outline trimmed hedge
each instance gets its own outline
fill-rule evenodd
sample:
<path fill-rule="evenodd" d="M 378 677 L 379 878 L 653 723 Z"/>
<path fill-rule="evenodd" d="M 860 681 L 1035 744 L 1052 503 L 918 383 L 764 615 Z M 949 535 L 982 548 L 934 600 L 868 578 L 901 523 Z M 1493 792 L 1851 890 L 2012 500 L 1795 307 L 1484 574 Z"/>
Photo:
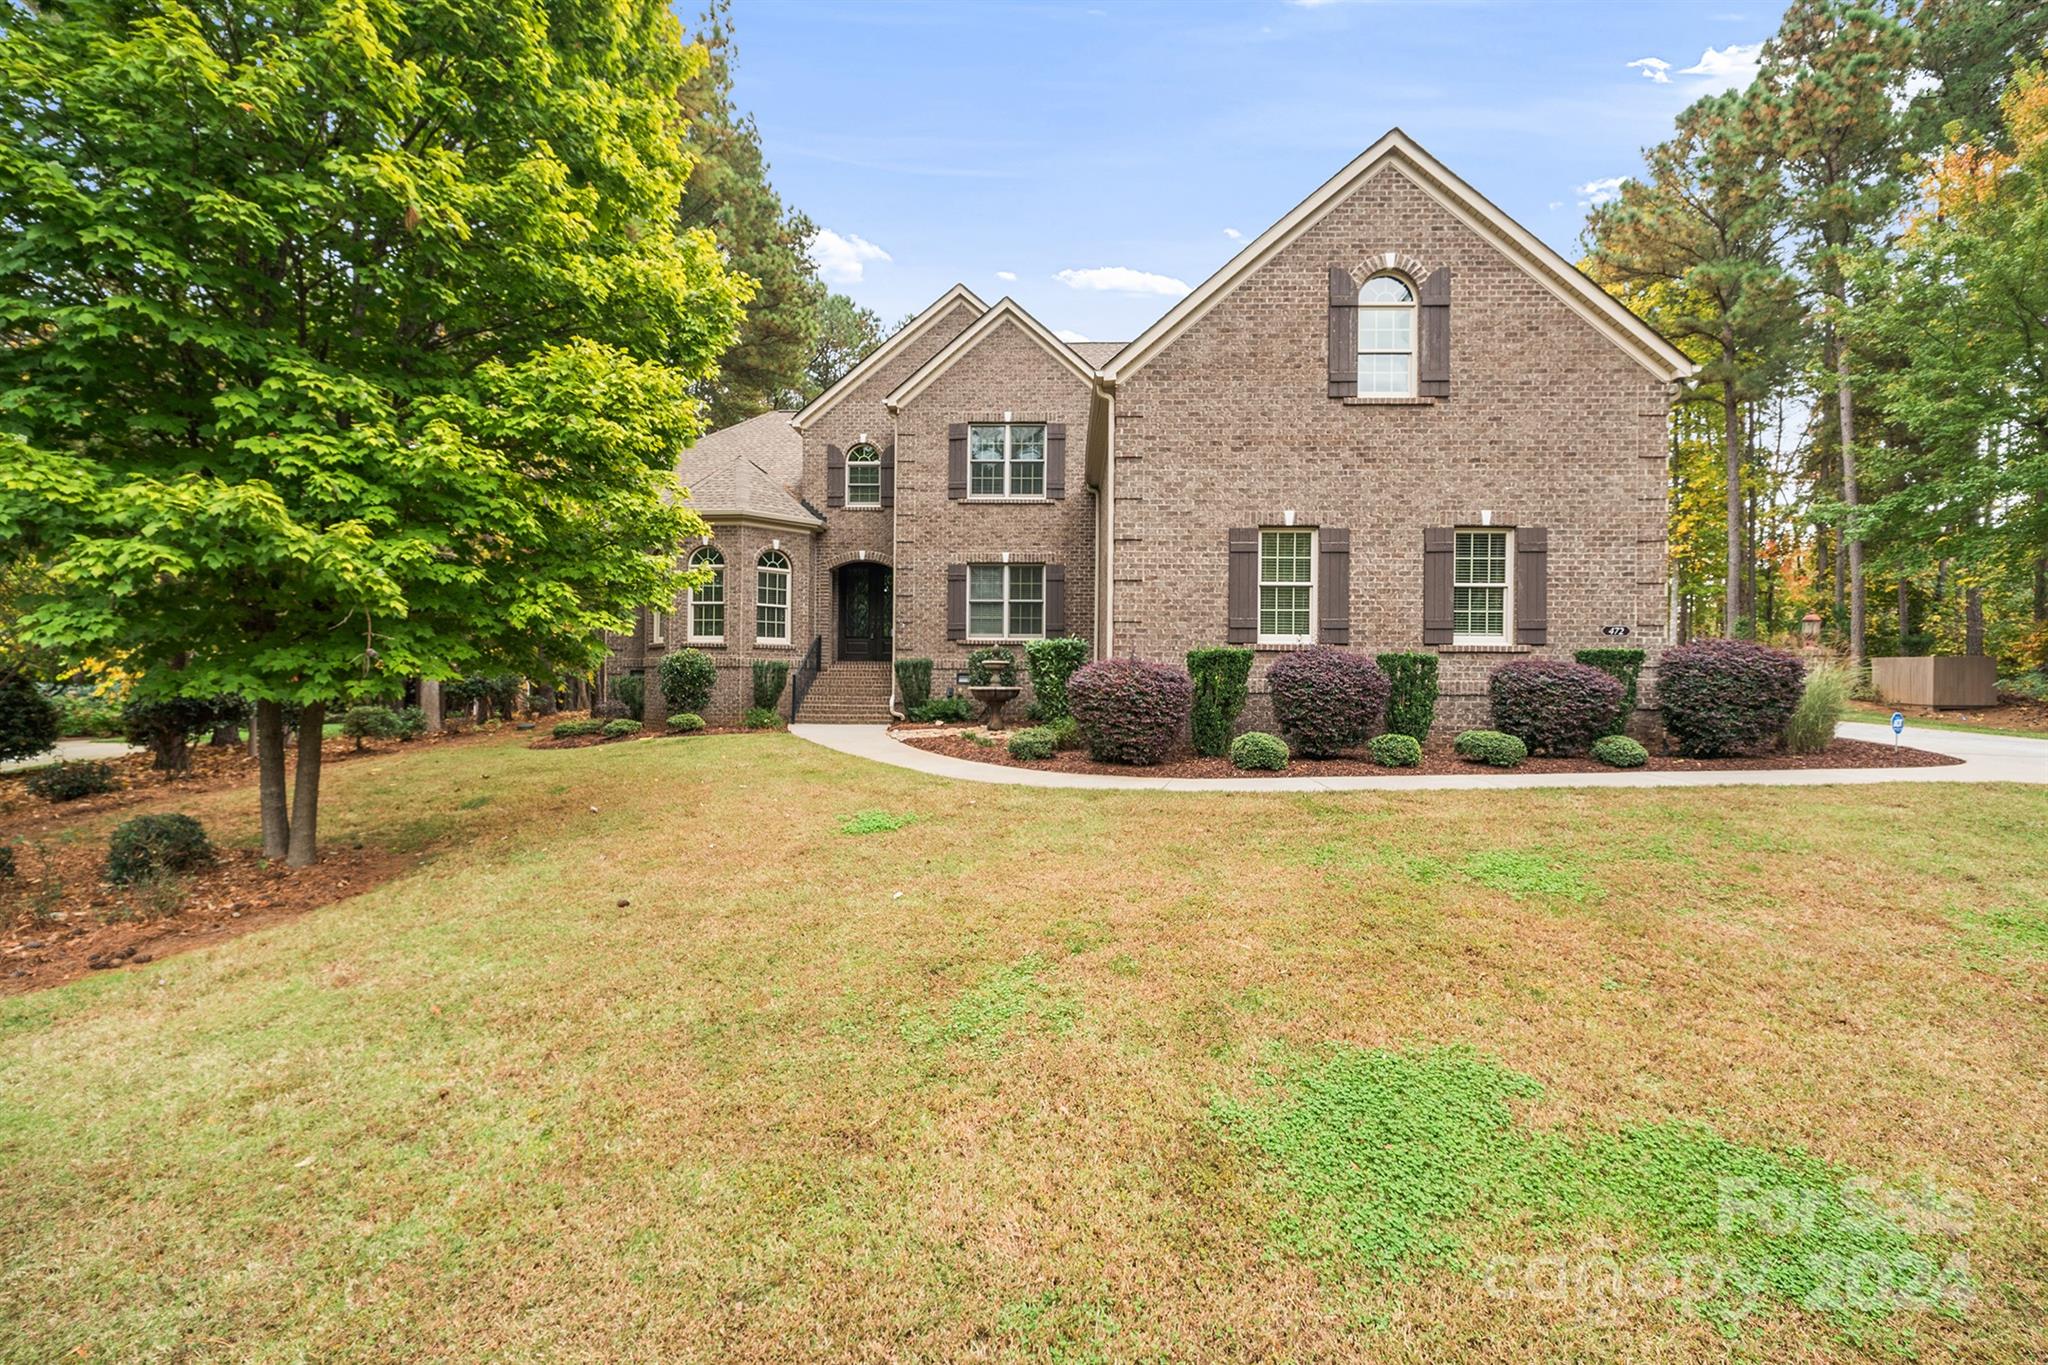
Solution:
<path fill-rule="evenodd" d="M 557 722 L 551 729 L 552 737 L 558 739 L 582 737 L 598 734 L 604 729 L 606 721 L 594 718 L 589 719 L 573 719 Z"/>
<path fill-rule="evenodd" d="M 1060 637 L 1029 642 L 1024 646 L 1033 695 L 1033 709 L 1040 720 L 1047 723 L 1066 717 L 1070 710 L 1067 694 L 1067 684 L 1074 673 L 1087 662 L 1089 647 L 1086 641 L 1075 637 Z"/>
<path fill-rule="evenodd" d="M 641 734 L 643 727 L 641 720 L 628 717 L 611 720 L 604 723 L 600 732 L 604 738 L 612 739 Z"/>
<path fill-rule="evenodd" d="M 1597 668 L 1615 678 L 1624 687 L 1624 696 L 1609 734 L 1622 734 L 1637 706 L 1639 677 L 1646 660 L 1645 651 L 1639 648 L 1596 647 L 1577 650 L 1573 656 L 1576 662 Z"/>
<path fill-rule="evenodd" d="M 1164 665 L 1129 659 L 1107 659 L 1086 664 L 1069 679 L 1068 694 L 1072 714 L 1079 723 L 1090 753 L 1097 761 L 1149 765 L 1162 761 L 1171 750 L 1191 712 L 1193 686 L 1186 673 Z"/>
<path fill-rule="evenodd" d="M 184 814 L 155 814 L 135 817 L 121 823 L 110 838 L 106 870 L 107 880 L 119 884 L 129 884 L 155 876 L 188 870 L 213 860 L 213 850 L 198 820 Z"/>
<path fill-rule="evenodd" d="M 341 723 L 342 736 L 355 740 L 355 748 L 360 752 L 364 739 L 383 739 L 396 740 L 402 738 L 402 729 L 398 715 L 388 708 L 380 706 L 357 706 L 349 708 L 344 714 Z"/>
<path fill-rule="evenodd" d="M 1658 692 L 1665 726 L 1681 753 L 1694 757 L 1727 756 L 1778 741 L 1802 698 L 1804 666 L 1794 654 L 1745 641 L 1713 639 L 1676 647 L 1660 655 Z"/>
<path fill-rule="evenodd" d="M 1648 760 L 1648 752 L 1640 742 L 1622 735 L 1607 735 L 1595 741 L 1590 750 L 1591 757 L 1602 763 L 1618 768 L 1634 768 L 1644 766 Z"/>
<path fill-rule="evenodd" d="M 1283 733 L 1297 751 L 1309 757 L 1330 757 L 1363 744 L 1380 726 L 1390 691 L 1388 679 L 1375 662 L 1366 656 L 1324 645 L 1283 655 L 1266 674 L 1275 712 Z"/>
<path fill-rule="evenodd" d="M 1434 712 L 1439 693 L 1439 658 L 1434 652 L 1388 652 L 1377 655 L 1376 661 L 1388 678 L 1390 689 L 1386 715 L 1386 728 L 1389 732 L 1408 736 L 1420 743 L 1426 741 L 1434 723 Z"/>
<path fill-rule="evenodd" d="M 1462 758 L 1500 768 L 1512 768 L 1520 765 L 1527 758 L 1527 749 L 1523 741 L 1514 736 L 1496 731 L 1475 729 L 1466 731 L 1457 736 L 1454 744 L 1455 752 Z"/>
<path fill-rule="evenodd" d="M 1192 734 L 1194 750 L 1206 756 L 1222 756 L 1228 751 L 1235 722 L 1249 695 L 1249 678 L 1254 651 L 1242 646 L 1200 647 L 1186 654 L 1187 669 L 1193 683 Z"/>
<path fill-rule="evenodd" d="M 1583 753 L 1595 739 L 1609 733 L 1625 693 L 1617 679 L 1593 666 L 1556 659 L 1526 658 L 1504 663 L 1489 676 L 1489 690 L 1494 729 L 1520 738 L 1531 751 L 1563 755 Z"/>
<path fill-rule="evenodd" d="M 0 761 L 32 757 L 52 748 L 60 736 L 60 715 L 56 706 L 22 673 L 11 671 L 0 672 Z"/>
<path fill-rule="evenodd" d="M 1420 743 L 1413 737 L 1404 733 L 1387 732 L 1373 738 L 1368 745 L 1368 752 L 1373 762 L 1382 766 L 1400 768 L 1415 767 L 1420 764 L 1422 752 Z"/>
<path fill-rule="evenodd" d="M 114 791 L 116 783 L 111 765 L 103 762 L 66 762 L 32 771 L 25 781 L 26 789 L 33 795 L 52 802 L 65 802 Z"/>
<path fill-rule="evenodd" d="M 688 648 L 666 654 L 658 668 L 657 681 L 668 711 L 701 713 L 707 709 L 716 681 L 716 667 L 710 656 L 698 649 Z"/>
<path fill-rule="evenodd" d="M 1229 745 L 1229 758 L 1233 765 L 1241 770 L 1280 771 L 1287 766 L 1290 756 L 1287 744 L 1277 736 L 1257 731 L 1250 731 L 1236 737 Z"/>
<path fill-rule="evenodd" d="M 690 712 L 684 712 L 669 716 L 666 723 L 669 730 L 675 733 L 694 733 L 706 729 L 706 723 L 700 715 Z"/>
<path fill-rule="evenodd" d="M 1022 760 L 1037 761 L 1051 758 L 1057 749 L 1056 737 L 1051 729 L 1044 727 L 1032 727 L 1015 732 L 1008 741 L 1007 750 L 1012 757 Z"/>
<path fill-rule="evenodd" d="M 894 666 L 901 702 L 906 715 L 913 714 L 930 700 L 933 669 L 933 661 L 928 658 L 896 659 Z"/>

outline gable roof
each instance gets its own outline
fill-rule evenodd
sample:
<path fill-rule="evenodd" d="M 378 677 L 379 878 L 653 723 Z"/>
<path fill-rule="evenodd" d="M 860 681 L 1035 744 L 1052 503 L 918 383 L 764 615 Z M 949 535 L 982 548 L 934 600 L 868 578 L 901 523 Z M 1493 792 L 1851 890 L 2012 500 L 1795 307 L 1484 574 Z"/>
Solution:
<path fill-rule="evenodd" d="M 956 284 L 874 349 L 836 382 L 789 419 L 789 424 L 800 433 L 814 423 L 856 386 L 868 374 L 896 354 L 929 323 L 951 309 L 958 302 L 966 302 L 979 314 L 987 312 L 988 306 L 962 284 Z"/>
<path fill-rule="evenodd" d="M 824 521 L 791 491 L 800 481 L 802 465 L 802 437 L 791 427 L 788 412 L 767 412 L 707 435 L 682 455 L 676 468 L 679 479 L 689 492 L 689 506 L 706 520 L 747 519 L 805 528 L 823 527 Z"/>
<path fill-rule="evenodd" d="M 1069 368 L 1082 381 L 1092 386 L 1097 372 L 1070 345 L 1056 336 L 1012 298 L 1006 296 L 909 376 L 883 400 L 885 407 L 893 411 L 912 399 L 934 380 L 1006 320 L 1014 322 L 1048 354 Z"/>
<path fill-rule="evenodd" d="M 1118 341 L 1075 341 L 1066 343 L 1090 366 L 1102 366 L 1129 343 Z"/>
<path fill-rule="evenodd" d="M 1361 184 L 1390 165 L 1400 167 L 1414 183 L 1488 241 L 1658 378 L 1669 381 L 1689 376 L 1700 367 L 1565 259 L 1470 187 L 1401 130 L 1395 127 L 1249 244 L 1102 367 L 1103 376 L 1112 383 L 1135 372 L 1246 277 L 1318 221 Z"/>

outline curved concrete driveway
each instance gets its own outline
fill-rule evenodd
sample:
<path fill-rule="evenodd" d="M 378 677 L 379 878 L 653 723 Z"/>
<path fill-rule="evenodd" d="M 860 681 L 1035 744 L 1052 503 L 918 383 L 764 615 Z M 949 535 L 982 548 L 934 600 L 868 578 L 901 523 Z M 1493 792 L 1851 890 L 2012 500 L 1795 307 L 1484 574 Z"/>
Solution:
<path fill-rule="evenodd" d="M 1479 775 L 1274 777 L 1270 778 L 1177 778 L 1071 773 L 989 764 L 931 753 L 896 739 L 881 725 L 817 725 L 800 723 L 789 727 L 794 735 L 840 752 L 938 776 L 988 783 L 1049 787 L 1217 792 L 1381 791 L 1550 787 L 1670 787 L 1681 786 L 1859 784 L 1893 782 L 2048 782 L 2048 741 L 1908 727 L 1907 741 L 1913 746 L 1963 759 L 1960 765 L 1916 768 L 1515 774 Z M 1888 727 L 1846 722 L 1837 728 L 1840 737 L 1883 742 L 1892 740 Z"/>

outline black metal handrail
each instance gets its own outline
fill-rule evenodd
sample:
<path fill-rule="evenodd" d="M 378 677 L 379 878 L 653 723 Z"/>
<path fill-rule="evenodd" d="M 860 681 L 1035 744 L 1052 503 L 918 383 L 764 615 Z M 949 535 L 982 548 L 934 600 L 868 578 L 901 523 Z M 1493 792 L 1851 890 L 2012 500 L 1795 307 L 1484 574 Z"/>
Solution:
<path fill-rule="evenodd" d="M 815 634 L 792 679 L 790 720 L 794 722 L 812 684 L 822 669 L 822 637 Z"/>

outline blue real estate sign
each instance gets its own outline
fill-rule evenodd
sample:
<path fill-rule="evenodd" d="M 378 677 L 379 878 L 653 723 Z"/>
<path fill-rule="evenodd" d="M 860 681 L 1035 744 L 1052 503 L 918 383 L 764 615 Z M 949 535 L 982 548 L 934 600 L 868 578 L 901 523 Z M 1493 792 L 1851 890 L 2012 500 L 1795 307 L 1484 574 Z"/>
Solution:
<path fill-rule="evenodd" d="M 1890 723 L 1895 739 L 1895 748 L 1899 741 L 1899 737 L 1904 728 L 1905 720 L 1901 712 L 1895 711 L 1891 717 Z"/>

